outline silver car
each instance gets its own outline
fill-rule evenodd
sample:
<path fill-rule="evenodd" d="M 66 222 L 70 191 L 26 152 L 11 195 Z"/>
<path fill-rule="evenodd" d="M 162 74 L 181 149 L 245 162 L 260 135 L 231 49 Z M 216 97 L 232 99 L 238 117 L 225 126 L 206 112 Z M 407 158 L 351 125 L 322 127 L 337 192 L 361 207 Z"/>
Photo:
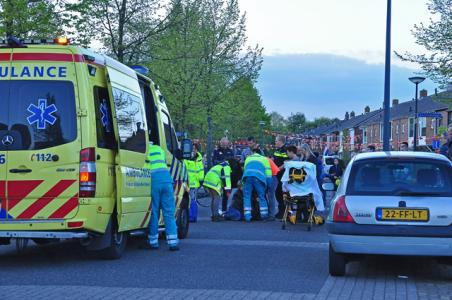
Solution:
<path fill-rule="evenodd" d="M 452 163 L 444 156 L 432 153 L 410 152 L 376 152 L 360 154 L 354 157 L 348 165 L 331 205 L 327 221 L 327 227 L 329 235 L 329 273 L 334 276 L 344 276 L 347 260 L 355 254 L 374 254 L 452 257 Z"/>

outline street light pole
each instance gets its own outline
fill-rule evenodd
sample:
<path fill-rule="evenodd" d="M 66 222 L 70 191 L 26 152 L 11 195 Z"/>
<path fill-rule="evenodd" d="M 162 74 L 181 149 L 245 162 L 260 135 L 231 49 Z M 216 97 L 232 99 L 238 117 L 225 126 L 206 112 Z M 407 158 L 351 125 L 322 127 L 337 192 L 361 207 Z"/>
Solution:
<path fill-rule="evenodd" d="M 264 121 L 260 121 L 259 123 L 260 127 L 261 143 L 262 150 L 263 150 L 264 144 L 264 137 L 263 130 L 265 123 Z"/>
<path fill-rule="evenodd" d="M 415 77 L 410 77 L 409 80 L 415 84 L 415 109 L 414 133 L 413 150 L 416 151 L 418 138 L 418 85 L 426 79 L 423 77 L 417 76 Z"/>
<path fill-rule="evenodd" d="M 385 75 L 384 98 L 384 115 L 383 126 L 383 151 L 390 151 L 390 127 L 389 129 L 390 121 L 390 67 L 391 45 L 391 0 L 387 0 L 387 13 L 386 36 L 386 45 L 385 68 Z"/>

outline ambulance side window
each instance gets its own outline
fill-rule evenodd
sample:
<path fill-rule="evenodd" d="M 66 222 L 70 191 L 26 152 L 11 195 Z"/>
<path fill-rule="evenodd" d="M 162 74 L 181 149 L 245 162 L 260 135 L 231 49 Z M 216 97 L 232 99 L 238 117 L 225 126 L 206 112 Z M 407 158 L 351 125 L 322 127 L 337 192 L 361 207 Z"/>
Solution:
<path fill-rule="evenodd" d="M 118 128 L 119 136 L 120 149 L 132 151 L 141 153 L 145 153 L 146 149 L 146 133 L 147 127 L 145 122 L 145 118 L 143 102 L 141 97 L 138 97 L 127 92 L 113 87 L 112 91 L 115 104 L 116 118 Z"/>
<path fill-rule="evenodd" d="M 166 144 L 168 151 L 172 152 L 173 154 L 172 139 L 171 132 L 172 130 L 169 117 L 167 114 L 167 113 L 162 110 L 161 113 L 161 117 L 163 124 L 165 136 Z"/>
<path fill-rule="evenodd" d="M 159 145 L 159 135 L 157 121 L 157 111 L 155 105 L 154 98 L 151 90 L 149 86 L 141 81 L 140 82 L 140 86 L 145 105 L 146 117 L 148 128 L 149 141 L 155 145 Z"/>
<path fill-rule="evenodd" d="M 109 89 L 95 86 L 93 91 L 95 108 L 97 136 L 97 144 L 99 148 L 112 149 L 116 149 L 116 143 L 113 129 L 112 120 L 111 110 L 108 92 Z"/>

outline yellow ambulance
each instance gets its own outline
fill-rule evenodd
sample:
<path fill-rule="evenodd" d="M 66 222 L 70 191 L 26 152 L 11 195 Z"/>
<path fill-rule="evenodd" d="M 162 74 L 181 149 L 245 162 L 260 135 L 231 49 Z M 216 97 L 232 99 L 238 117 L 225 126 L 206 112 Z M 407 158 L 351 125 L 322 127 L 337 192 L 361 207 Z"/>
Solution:
<path fill-rule="evenodd" d="M 187 237 L 189 224 L 188 220 L 189 194 L 186 170 L 181 158 L 191 155 L 191 141 L 183 140 L 183 148 L 187 150 L 182 153 L 165 100 L 152 80 L 143 75 L 143 67 L 130 68 L 111 58 L 69 44 L 67 39 L 35 40 L 20 41 L 14 38 L 4 41 L 0 41 L 0 164 L 0 244 L 6 245 L 15 240 L 19 249 L 24 248 L 29 238 L 40 245 L 56 239 L 78 239 L 89 250 L 98 251 L 108 258 L 119 258 L 125 248 L 128 235 L 143 234 L 149 223 L 151 206 L 151 191 L 150 173 L 146 166 L 146 157 L 150 142 L 159 145 L 167 152 L 167 163 L 173 178 L 177 210 L 176 214 L 179 238 Z"/>

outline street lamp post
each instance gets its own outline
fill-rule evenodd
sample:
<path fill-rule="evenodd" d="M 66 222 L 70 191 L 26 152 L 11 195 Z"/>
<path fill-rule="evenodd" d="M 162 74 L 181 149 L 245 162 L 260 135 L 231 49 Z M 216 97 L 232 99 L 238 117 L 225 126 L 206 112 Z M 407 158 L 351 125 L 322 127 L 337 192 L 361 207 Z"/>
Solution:
<path fill-rule="evenodd" d="M 386 40 L 385 70 L 384 100 L 384 104 L 383 137 L 383 151 L 390 151 L 390 127 L 389 129 L 390 123 L 390 67 L 391 45 L 391 0 L 387 0 Z"/>
<path fill-rule="evenodd" d="M 261 142 L 261 147 L 264 147 L 264 138 L 263 129 L 265 125 L 265 121 L 260 121 L 259 124 L 260 128 Z"/>
<path fill-rule="evenodd" d="M 409 80 L 415 84 L 415 111 L 414 134 L 413 149 L 415 152 L 417 147 L 418 133 L 418 85 L 425 80 L 425 78 L 420 76 L 416 76 L 414 77 L 410 77 Z"/>

